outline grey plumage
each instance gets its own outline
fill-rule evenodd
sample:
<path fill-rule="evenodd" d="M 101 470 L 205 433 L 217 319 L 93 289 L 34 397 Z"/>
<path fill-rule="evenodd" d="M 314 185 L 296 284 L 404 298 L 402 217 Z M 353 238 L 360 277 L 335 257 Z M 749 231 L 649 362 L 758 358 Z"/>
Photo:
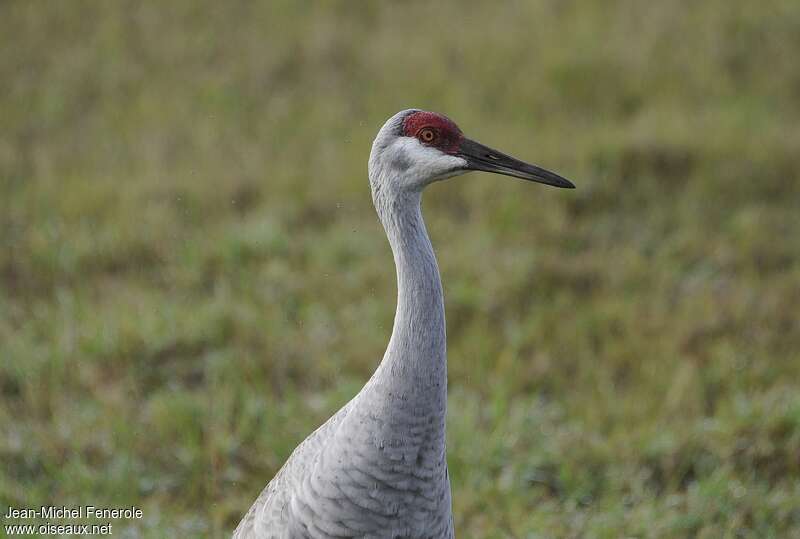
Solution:
<path fill-rule="evenodd" d="M 442 116 L 409 109 L 390 118 L 379 132 L 373 144 L 369 162 L 369 177 L 375 208 L 387 234 L 396 264 L 398 299 L 392 334 L 382 361 L 363 389 L 347 404 L 299 445 L 243 518 L 233 535 L 234 539 L 324 539 L 353 537 L 399 539 L 450 539 L 454 534 L 445 446 L 447 380 L 445 316 L 440 274 L 420 210 L 421 192 L 427 184 L 472 170 L 502 167 L 492 171 L 539 181 L 544 180 L 522 168 L 525 163 L 501 161 L 509 156 L 494 152 L 489 163 L 477 162 L 486 155 L 461 155 L 453 141 L 468 141 L 453 123 Z M 413 115 L 422 126 L 429 117 L 442 141 L 440 145 L 411 133 L 406 122 Z M 479 145 L 481 151 L 494 151 Z"/>

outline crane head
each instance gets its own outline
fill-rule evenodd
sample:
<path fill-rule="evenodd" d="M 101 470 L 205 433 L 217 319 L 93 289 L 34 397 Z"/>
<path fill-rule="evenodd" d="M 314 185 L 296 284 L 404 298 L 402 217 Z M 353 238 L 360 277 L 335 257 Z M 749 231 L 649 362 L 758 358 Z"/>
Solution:
<path fill-rule="evenodd" d="M 575 188 L 570 181 L 550 171 L 519 160 L 466 137 L 454 122 L 442 114 L 414 109 L 399 112 L 388 120 L 376 137 L 370 158 L 370 178 L 373 185 L 380 178 L 394 178 L 395 187 L 418 189 L 432 182 L 473 171 L 482 171 L 509 176 L 563 188 Z"/>

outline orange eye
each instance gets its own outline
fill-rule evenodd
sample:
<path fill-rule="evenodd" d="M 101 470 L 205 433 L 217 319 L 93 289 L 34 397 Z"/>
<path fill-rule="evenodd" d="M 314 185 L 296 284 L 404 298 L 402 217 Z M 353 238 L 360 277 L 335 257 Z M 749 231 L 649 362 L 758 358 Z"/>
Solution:
<path fill-rule="evenodd" d="M 429 143 L 433 142 L 436 137 L 435 131 L 429 127 L 421 129 L 418 135 L 419 138 L 422 142 Z"/>

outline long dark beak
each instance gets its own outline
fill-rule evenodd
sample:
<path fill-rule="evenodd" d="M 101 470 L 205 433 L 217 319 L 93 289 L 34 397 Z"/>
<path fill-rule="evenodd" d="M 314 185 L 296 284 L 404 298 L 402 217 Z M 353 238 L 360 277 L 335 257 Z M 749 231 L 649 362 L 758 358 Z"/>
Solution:
<path fill-rule="evenodd" d="M 562 188 L 575 188 L 574 184 L 568 180 L 552 172 L 534 165 L 526 163 L 467 138 L 463 138 L 459 146 L 458 155 L 467 161 L 466 170 L 485 171 L 510 176 Z"/>

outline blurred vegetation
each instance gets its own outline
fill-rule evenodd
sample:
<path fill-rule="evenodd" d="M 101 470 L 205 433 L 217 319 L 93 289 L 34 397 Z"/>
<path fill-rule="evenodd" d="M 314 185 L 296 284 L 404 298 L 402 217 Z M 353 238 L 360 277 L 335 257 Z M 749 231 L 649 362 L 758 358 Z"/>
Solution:
<path fill-rule="evenodd" d="M 388 245 L 372 210 L 365 163 L 375 130 L 395 111 L 412 106 L 445 112 L 478 140 L 561 172 L 579 186 L 573 193 L 478 174 L 434 185 L 425 196 L 425 213 L 441 266 L 447 301 L 450 368 L 449 458 L 458 536 L 471 538 L 616 537 L 799 537 L 800 520 L 800 3 L 792 1 L 552 2 L 3 2 L 0 6 L 0 395 L 0 505 L 87 504 L 143 507 L 145 520 L 122 523 L 132 537 L 225 536 L 298 442 L 361 388 L 382 355 L 394 313 L 395 277 Z"/>

